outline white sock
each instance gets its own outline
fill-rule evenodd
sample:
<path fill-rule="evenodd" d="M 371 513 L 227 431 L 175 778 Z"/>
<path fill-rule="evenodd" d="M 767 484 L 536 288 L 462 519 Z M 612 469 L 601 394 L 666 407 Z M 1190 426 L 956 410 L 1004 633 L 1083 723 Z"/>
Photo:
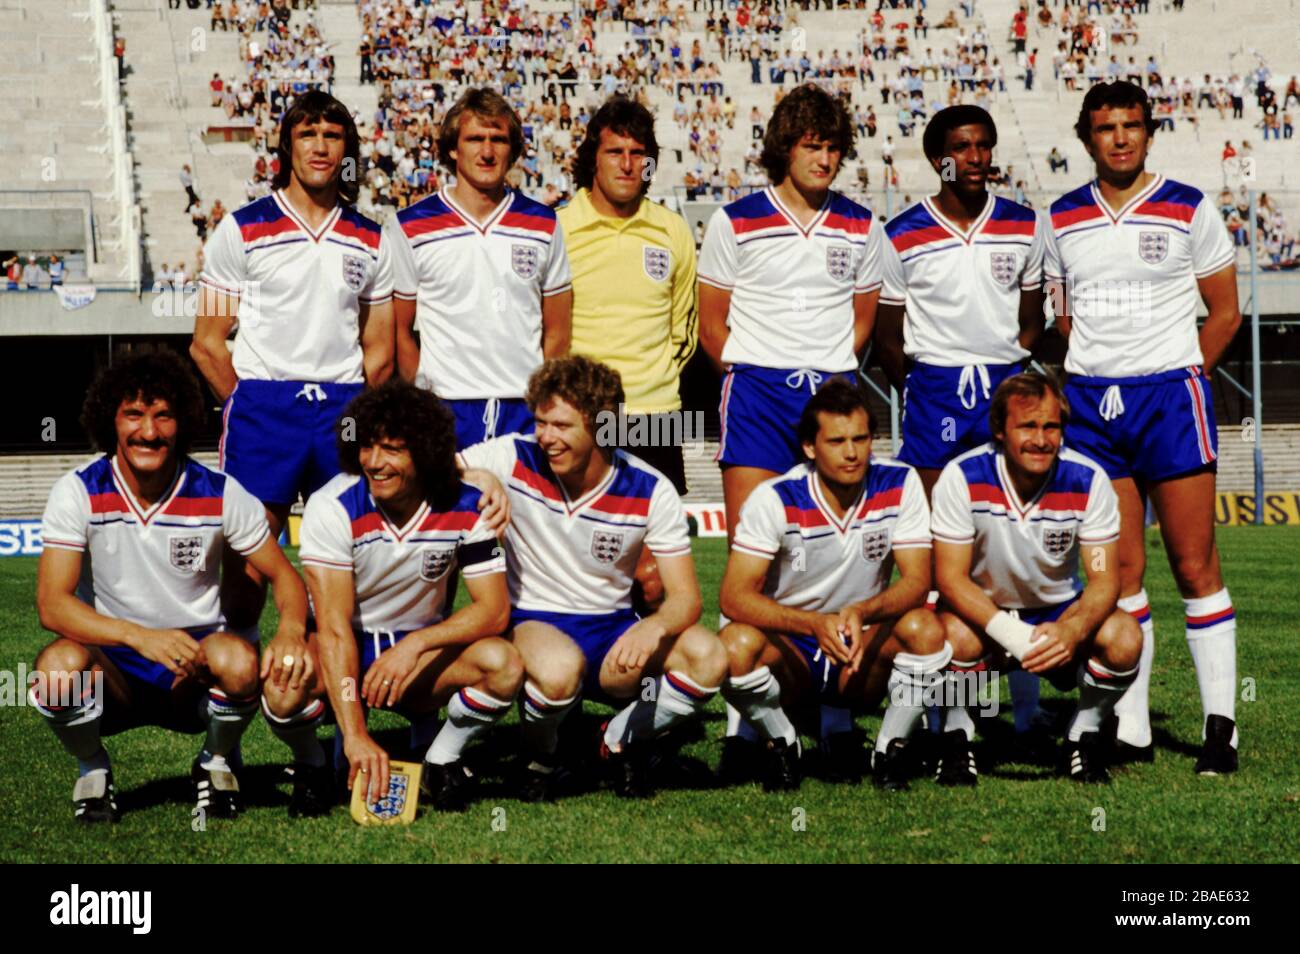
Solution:
<path fill-rule="evenodd" d="M 940 596 L 939 591 L 935 590 L 930 590 L 927 595 L 926 599 L 925 608 L 933 611 L 936 609 Z"/>
<path fill-rule="evenodd" d="M 884 713 L 876 744 L 876 751 L 885 752 L 890 741 L 909 737 L 925 710 L 925 703 L 933 699 L 933 690 L 945 677 L 945 668 L 951 659 L 952 649 L 946 643 L 940 651 L 924 655 L 900 653 L 895 656 L 888 683 L 889 703 Z"/>
<path fill-rule="evenodd" d="M 243 699 L 233 697 L 214 687 L 209 689 L 206 699 L 200 701 L 200 716 L 207 726 L 204 750 L 207 755 L 224 760 L 238 745 L 242 735 L 257 713 L 259 698 L 255 696 Z"/>
<path fill-rule="evenodd" d="M 619 751 L 626 744 L 661 734 L 673 726 L 692 717 L 705 706 L 718 690 L 701 686 L 679 671 L 668 671 L 660 678 L 654 699 L 649 701 L 638 698 L 617 714 L 607 726 L 604 738 L 606 745 L 613 751 Z"/>
<path fill-rule="evenodd" d="M 824 740 L 832 735 L 853 732 L 854 725 L 851 711 L 847 708 L 831 706 L 823 704 L 820 708 L 820 737 Z"/>
<path fill-rule="evenodd" d="M 306 704 L 303 709 L 286 717 L 279 717 L 271 713 L 264 696 L 262 702 L 263 713 L 273 734 L 290 748 L 294 763 L 319 768 L 327 765 L 324 750 L 316 735 L 316 731 L 323 720 L 325 712 L 324 700 L 316 699 Z M 336 736 L 341 737 L 341 732 L 336 732 Z"/>
<path fill-rule="evenodd" d="M 557 748 L 559 724 L 579 699 L 578 694 L 566 699 L 552 700 L 542 693 L 531 681 L 526 681 L 520 701 L 523 714 L 521 731 L 525 746 L 531 751 L 543 755 L 553 754 Z"/>
<path fill-rule="evenodd" d="M 1143 637 L 1143 646 L 1136 677 L 1128 689 L 1113 707 L 1118 718 L 1117 739 L 1133 746 L 1144 747 L 1152 745 L 1152 736 L 1149 711 L 1149 694 L 1154 654 L 1154 630 L 1146 591 L 1142 590 L 1133 596 L 1121 597 L 1118 601 L 1118 608 L 1130 613 L 1139 623 Z"/>
<path fill-rule="evenodd" d="M 1186 619 L 1186 636 L 1195 666 L 1205 717 L 1216 714 L 1235 720 L 1236 677 L 1235 614 L 1228 590 L 1225 588 L 1209 596 L 1184 600 Z M 1237 737 L 1234 729 L 1232 744 L 1236 747 Z"/>
<path fill-rule="evenodd" d="M 979 659 L 971 661 L 951 659 L 947 665 L 945 676 L 949 684 L 945 687 L 947 699 L 942 714 L 944 732 L 959 730 L 964 732 L 968 740 L 973 740 L 975 724 L 970 712 L 971 701 L 977 695 L 976 673 L 985 669 L 987 665 L 986 656 Z"/>
<path fill-rule="evenodd" d="M 722 691 L 730 709 L 732 705 L 743 723 L 750 725 L 765 739 L 781 739 L 792 745 L 797 736 L 793 725 L 780 706 L 780 686 L 768 666 L 762 666 L 747 675 L 730 677 L 723 684 Z"/>
<path fill-rule="evenodd" d="M 1088 659 L 1079 664 L 1076 682 L 1079 690 L 1079 701 L 1068 730 L 1067 737 L 1069 741 L 1076 741 L 1086 732 L 1098 732 L 1121 696 L 1132 683 L 1138 670 L 1134 669 L 1121 672 L 1110 669 L 1095 659 Z"/>
<path fill-rule="evenodd" d="M 1031 729 L 1035 716 L 1039 713 L 1040 683 L 1038 675 L 1015 668 L 1008 673 L 1008 683 L 1013 709 L 1015 731 L 1020 734 Z"/>
<path fill-rule="evenodd" d="M 109 759 L 101 740 L 101 723 L 103 711 L 103 700 L 99 693 L 89 692 L 78 706 L 64 707 L 47 707 L 37 698 L 34 687 L 29 693 L 29 700 L 38 713 L 45 719 L 67 752 L 77 759 L 80 775 L 85 776 L 94 771 L 107 771 L 110 767 Z"/>
<path fill-rule="evenodd" d="M 445 765 L 458 760 L 467 744 L 503 717 L 510 707 L 511 701 L 498 699 L 487 693 L 471 687 L 464 687 L 452 697 L 447 706 L 448 718 L 425 754 L 425 761 L 439 765 Z"/>

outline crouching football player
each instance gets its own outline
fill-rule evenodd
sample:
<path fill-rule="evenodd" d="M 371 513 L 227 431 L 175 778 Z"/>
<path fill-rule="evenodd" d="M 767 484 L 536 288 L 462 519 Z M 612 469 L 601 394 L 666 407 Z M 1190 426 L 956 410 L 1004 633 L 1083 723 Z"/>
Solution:
<path fill-rule="evenodd" d="M 38 570 L 37 606 L 42 625 L 58 636 L 37 657 L 33 704 L 78 763 L 80 776 L 74 788 L 75 817 L 82 822 L 112 822 L 119 819 L 112 768 L 101 737 L 144 724 L 190 733 L 207 731 L 204 743 L 190 770 L 198 807 L 208 817 L 234 817 L 241 808 L 239 786 L 231 762 L 244 730 L 256 713 L 260 677 L 285 684 L 302 674 L 307 600 L 303 583 L 270 534 L 262 505 L 233 479 L 186 456 L 205 412 L 198 382 L 180 358 L 168 351 L 130 357 L 105 371 L 88 389 L 82 423 L 103 455 L 63 476 L 53 487 L 42 524 L 44 547 Z M 259 671 L 257 645 L 225 630 L 218 596 L 224 547 L 233 549 L 272 582 L 280 624 Z"/>
<path fill-rule="evenodd" d="M 763 781 L 766 790 L 795 789 L 800 784 L 800 748 L 795 728 L 782 707 L 803 697 L 843 707 L 873 708 L 889 688 L 891 695 L 873 756 L 873 778 L 890 790 L 907 786 L 902 751 L 923 710 L 925 692 L 940 682 L 950 655 L 938 617 L 923 607 L 930 584 L 930 515 L 921 481 L 911 466 L 871 457 L 871 416 L 859 387 L 834 379 L 807 401 L 797 429 L 806 462 L 760 485 L 743 505 L 721 590 L 721 609 L 732 621 L 720 634 L 729 658 L 729 677 L 721 688 L 725 697 L 766 740 L 767 758 Z M 736 774 L 727 764 L 750 761 L 740 749 L 751 744 L 734 735 L 724 742 L 723 777 Z M 889 583 L 895 562 L 901 577 Z"/>
<path fill-rule="evenodd" d="M 1021 373 L 1006 380 L 996 390 L 990 408 L 991 443 L 958 457 L 944 468 L 932 494 L 936 576 L 944 611 L 940 613 L 954 654 L 950 668 L 955 683 L 964 674 L 1009 663 L 1045 677 L 1062 692 L 1078 686 L 1079 698 L 1063 750 L 1064 772 L 1081 783 L 1109 781 L 1098 745 L 1101 725 L 1136 674 L 1142 647 L 1140 627 L 1131 615 L 1117 609 L 1119 586 L 1117 497 L 1105 472 L 1092 460 L 1060 446 L 1070 409 L 1055 381 L 1038 373 Z M 937 777 L 941 784 L 974 785 L 978 776 L 970 745 L 975 726 L 961 695 L 969 690 L 969 680 L 953 689 L 957 704 L 946 709 L 943 748 Z M 1080 590 L 1077 574 L 1082 561 L 1088 584 Z"/>
<path fill-rule="evenodd" d="M 425 754 L 422 786 L 438 810 L 463 811 L 472 792 L 472 780 L 460 757 L 466 745 L 506 714 L 523 681 L 523 668 L 515 648 L 501 637 L 509 617 L 504 559 L 488 513 L 477 512 L 483 492 L 462 480 L 455 460 L 455 420 L 432 393 L 395 379 L 352 400 L 339 427 L 339 451 L 343 472 L 311 496 L 303 514 L 300 553 L 312 598 L 316 629 L 308 642 L 316 673 L 295 691 L 268 687 L 264 695 L 271 730 L 292 749 L 295 765 L 291 817 L 317 815 L 329 810 L 331 781 L 316 730 L 322 719 L 326 695 L 338 721 L 349 766 L 348 788 L 360 777 L 370 805 L 388 793 L 389 757 L 366 730 L 367 708 L 394 708 L 418 726 L 447 706 L 447 718 Z M 472 602 L 446 616 L 448 582 L 459 568 Z"/>
<path fill-rule="evenodd" d="M 584 693 L 625 706 L 605 727 L 602 754 L 607 758 L 616 791 L 627 798 L 651 794 L 649 742 L 675 725 L 696 716 L 715 694 L 726 670 L 725 654 L 716 635 L 697 624 L 702 605 L 681 501 L 668 478 L 631 455 L 596 443 L 599 422 L 613 419 L 624 399 L 620 377 L 614 369 L 585 357 L 571 356 L 547 361 L 530 376 L 526 401 L 536 420 L 536 436 L 505 435 L 461 450 L 465 465 L 487 469 L 505 483 L 511 502 L 511 520 L 506 536 L 512 635 L 527 672 L 523 703 L 523 728 L 527 763 L 521 777 L 521 796 L 534 801 L 554 797 L 558 724 Z M 643 548 L 648 548 L 657 561 L 666 596 L 656 613 L 640 619 L 631 607 L 634 575 Z M 651 693 L 642 685 L 647 676 L 656 680 Z"/>

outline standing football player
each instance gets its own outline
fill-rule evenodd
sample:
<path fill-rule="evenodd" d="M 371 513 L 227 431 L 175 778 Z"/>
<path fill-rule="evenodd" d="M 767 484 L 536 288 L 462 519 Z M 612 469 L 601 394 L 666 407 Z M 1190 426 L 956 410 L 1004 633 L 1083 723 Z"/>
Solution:
<path fill-rule="evenodd" d="M 316 675 L 287 691 L 268 686 L 264 694 L 269 725 L 294 752 L 295 782 L 290 817 L 319 815 L 331 805 L 324 753 L 316 735 L 327 695 L 341 729 L 350 789 L 360 776 L 369 804 L 388 792 L 389 757 L 366 730 L 367 708 L 394 708 L 415 722 L 433 719 L 445 704 L 448 718 L 424 755 L 423 786 L 439 810 L 463 811 L 472 792 L 472 779 L 460 759 L 465 746 L 506 714 L 523 681 L 523 666 L 514 646 L 499 637 L 510 618 L 504 560 L 488 515 L 477 513 L 482 492 L 461 479 L 456 460 L 453 418 L 432 393 L 395 379 L 356 398 L 346 409 L 356 434 L 339 431 L 338 448 L 344 471 L 310 498 L 302 519 L 300 560 L 304 563 L 317 629 L 308 644 Z M 448 585 L 460 567 L 471 602 L 444 617 Z"/>
<path fill-rule="evenodd" d="M 649 769 L 652 741 L 675 725 L 699 715 L 726 676 L 726 654 L 716 635 L 698 624 L 701 602 L 681 500 L 665 476 L 624 451 L 596 444 L 597 422 L 615 413 L 625 398 L 617 372 L 582 355 L 546 361 L 529 379 L 526 399 L 536 421 L 536 436 L 507 435 L 461 450 L 464 465 L 486 469 L 504 482 L 511 501 L 511 520 L 505 537 L 513 640 L 528 673 L 523 696 L 523 730 L 528 762 L 521 777 L 522 797 L 541 800 L 555 795 L 557 733 L 560 722 L 583 694 L 624 706 L 605 726 L 602 749 L 619 795 L 638 798 L 653 792 Z M 653 552 L 664 587 L 664 600 L 654 613 L 641 619 L 631 608 L 634 573 L 643 548 Z M 643 684 L 653 679 L 653 693 Z"/>
<path fill-rule="evenodd" d="M 389 251 L 379 225 L 352 208 L 359 190 L 359 137 L 347 107 L 326 93 L 311 90 L 295 102 L 282 119 L 278 150 L 280 163 L 272 194 L 248 204 L 224 218 L 205 246 L 199 311 L 190 352 L 213 391 L 224 403 L 219 465 L 265 504 L 272 535 L 278 537 L 293 502 L 309 496 L 339 472 L 333 432 L 344 407 L 367 384 L 379 384 L 391 373 L 394 349 Z M 235 559 L 223 575 L 223 604 L 233 627 L 255 629 L 265 597 L 264 578 Z M 238 323 L 233 352 L 225 341 Z"/>
<path fill-rule="evenodd" d="M 455 415 L 459 448 L 504 434 L 531 431 L 532 419 L 523 397 L 528 376 L 545 358 L 565 355 L 569 348 L 572 293 L 563 233 L 552 209 L 505 185 L 507 174 L 523 152 L 524 140 L 520 120 L 503 96 L 486 88 L 467 91 L 447 112 L 438 135 L 439 158 L 455 175 L 455 184 L 399 212 L 389 224 L 394 252 L 395 313 L 398 369 L 402 377 L 430 389 L 447 403 Z"/>
<path fill-rule="evenodd" d="M 986 191 L 998 131 L 991 116 L 979 106 L 957 105 L 938 111 L 924 130 L 923 151 L 940 178 L 939 192 L 900 212 L 886 225 L 881 257 L 883 284 L 874 338 L 886 376 L 904 399 L 899 459 L 917 468 L 928 496 L 943 467 L 956 456 L 989 441 L 988 412 L 992 391 L 1005 379 L 1021 370 L 1044 329 L 1042 273 L 1045 228 L 1033 210 Z M 1038 679 L 1019 671 L 1010 678 L 1017 732 L 1030 732 L 1038 705 Z"/>
<path fill-rule="evenodd" d="M 1134 84 L 1119 82 L 1094 86 L 1085 96 L 1075 129 L 1094 161 L 1098 178 L 1052 202 L 1045 271 L 1060 327 L 1068 339 L 1066 391 L 1073 410 L 1067 445 L 1101 464 L 1114 483 L 1120 509 L 1121 606 L 1138 618 L 1143 630 L 1143 657 L 1138 679 L 1118 707 L 1117 757 L 1150 762 L 1153 756 L 1148 697 L 1154 645 L 1150 611 L 1142 583 L 1145 567 L 1145 504 L 1148 496 L 1154 505 L 1173 574 L 1185 606 L 1186 636 L 1197 674 L 1204 715 L 1203 748 L 1194 769 L 1205 776 L 1231 772 L 1237 768 L 1235 612 L 1222 575 L 1213 531 L 1217 434 L 1208 376 L 1223 357 L 1240 324 L 1234 249 L 1212 201 L 1198 189 L 1144 170 L 1156 125 L 1146 93 Z M 1203 300 L 1209 313 L 1198 333 L 1197 308 Z"/>
<path fill-rule="evenodd" d="M 241 809 L 239 785 L 231 761 L 244 731 L 256 713 L 260 680 L 287 690 L 312 674 L 305 643 L 306 590 L 270 533 L 263 507 L 234 478 L 201 465 L 186 455 L 204 420 L 200 384 L 178 356 L 162 351 L 129 357 L 104 371 L 87 391 L 82 424 L 103 455 L 65 475 L 53 487 L 44 516 L 36 602 L 42 626 L 56 635 L 34 662 L 38 680 L 31 701 L 78 764 L 79 776 L 73 794 L 75 818 L 86 823 L 118 821 L 113 769 L 101 738 L 142 725 L 159 725 L 182 733 L 206 732 L 202 749 L 190 769 L 198 809 L 210 817 L 233 818 Z M 221 615 L 219 572 L 226 547 L 240 554 L 272 584 L 280 622 L 258 669 L 258 644 L 230 631 Z"/>
<path fill-rule="evenodd" d="M 772 184 L 715 212 L 705 235 L 699 263 L 700 342 L 715 366 L 726 374 L 721 397 L 721 462 L 729 543 L 745 500 L 758 484 L 784 473 L 804 459 L 797 435 L 803 406 L 820 385 L 838 374 L 852 379 L 859 365 L 858 354 L 871 335 L 881 283 L 879 268 L 881 229 L 869 210 L 830 188 L 844 161 L 853 157 L 853 124 L 843 104 L 812 84 L 792 90 L 776 107 L 765 134 L 761 161 Z M 847 712 L 828 712 L 822 735 L 835 773 L 853 775 L 860 752 L 850 743 L 852 726 Z M 743 730 L 737 719 L 729 715 L 728 736 Z"/>
<path fill-rule="evenodd" d="M 930 513 L 920 479 L 909 465 L 871 457 L 871 415 L 859 386 L 836 379 L 824 385 L 804 406 L 797 434 L 807 461 L 756 488 L 744 505 L 721 589 L 720 604 L 731 621 L 720 636 L 729 656 L 729 676 L 722 689 L 724 696 L 766 740 L 768 761 L 763 780 L 765 790 L 796 789 L 800 781 L 798 736 L 782 707 L 807 696 L 872 709 L 888 689 L 892 691 L 872 757 L 875 783 L 890 790 L 907 787 L 902 751 L 923 710 L 926 693 L 941 681 L 951 654 L 938 618 L 923 606 L 930 584 Z M 728 751 L 747 744 L 735 736 L 725 741 L 724 762 L 745 762 Z M 900 578 L 889 583 L 896 562 Z"/>
<path fill-rule="evenodd" d="M 1117 555 L 1120 524 L 1115 492 L 1101 466 L 1061 444 L 1071 409 L 1054 380 L 1033 372 L 1007 378 L 994 393 L 990 408 L 991 443 L 963 454 L 945 467 L 932 493 L 936 579 L 946 610 L 940 613 L 951 647 L 955 705 L 948 706 L 937 782 L 947 785 L 976 785 L 977 769 L 971 748 L 974 726 L 968 708 L 972 694 L 969 676 L 980 670 L 1001 671 L 1013 658 L 1023 670 L 1042 675 L 1061 691 L 1079 689 L 1079 700 L 1063 745 L 1062 772 L 1079 782 L 1106 782 L 1109 778 L 1100 744 L 1101 726 L 1137 673 L 1142 641 L 1137 621 L 1117 606 L 1120 573 Z M 1080 590 L 1078 579 L 1081 562 L 1088 583 Z"/>

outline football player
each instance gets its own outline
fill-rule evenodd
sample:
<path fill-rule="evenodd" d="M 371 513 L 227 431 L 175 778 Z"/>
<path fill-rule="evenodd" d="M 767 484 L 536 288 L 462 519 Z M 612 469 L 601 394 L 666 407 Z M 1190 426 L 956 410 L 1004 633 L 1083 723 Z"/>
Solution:
<path fill-rule="evenodd" d="M 936 580 L 943 601 L 940 615 L 952 646 L 953 705 L 947 708 L 937 780 L 946 785 L 976 785 L 977 769 L 971 748 L 974 726 L 970 714 L 971 674 L 983 669 L 998 671 L 1009 665 L 1042 675 L 1060 690 L 1079 689 L 1079 700 L 1063 746 L 1063 771 L 1078 782 L 1108 782 L 1104 753 L 1099 749 L 1100 727 L 1135 676 L 1141 652 L 1141 632 L 1133 617 L 1117 607 L 1119 588 L 1118 540 L 1119 520 L 1115 494 L 1102 467 L 1061 443 L 1071 410 L 1055 381 L 1038 373 L 1020 373 L 1005 380 L 994 393 L 990 406 L 991 443 L 963 454 L 945 467 L 931 494 Z M 1081 562 L 1088 583 L 1080 589 L 1078 577 Z"/>
<path fill-rule="evenodd" d="M 625 395 L 617 372 L 582 355 L 546 361 L 529 379 L 526 401 L 537 422 L 535 436 L 504 436 L 461 450 L 464 465 L 486 469 L 506 484 L 512 513 L 505 540 L 511 603 L 511 638 L 522 656 L 527 673 L 523 701 L 523 729 L 528 761 L 521 778 L 523 798 L 542 799 L 555 795 L 557 730 L 562 719 L 583 694 L 623 707 L 605 726 L 602 749 L 617 792 L 624 797 L 646 796 L 653 790 L 648 771 L 653 738 L 698 714 L 716 692 L 726 672 L 726 655 L 716 635 L 698 624 L 701 602 L 681 500 L 666 477 L 625 451 L 596 445 L 596 421 L 616 412 Z M 653 552 L 665 590 L 657 612 L 640 619 L 632 608 L 632 578 L 643 548 Z"/>
<path fill-rule="evenodd" d="M 1213 529 L 1217 435 L 1209 378 L 1240 326 L 1234 248 L 1212 201 L 1198 189 L 1144 169 L 1156 125 L 1146 92 L 1131 83 L 1118 82 L 1093 86 L 1082 103 L 1075 131 L 1094 161 L 1098 178 L 1052 202 L 1045 269 L 1060 327 L 1068 339 L 1066 391 L 1074 413 L 1066 436 L 1069 446 L 1101 463 L 1114 483 L 1120 510 L 1121 605 L 1140 621 L 1145 641 L 1138 680 L 1117 709 L 1119 758 L 1149 761 L 1153 754 L 1147 696 L 1154 649 L 1152 623 L 1142 580 L 1145 568 L 1145 503 L 1148 496 L 1154 505 L 1168 557 L 1185 608 L 1186 636 L 1195 666 L 1203 708 L 1203 748 L 1194 770 L 1207 775 L 1231 772 L 1237 768 L 1235 611 L 1221 573 Z M 1197 308 L 1203 300 L 1209 313 L 1198 333 Z"/>
<path fill-rule="evenodd" d="M 322 720 L 326 696 L 338 720 L 349 768 L 348 788 L 360 777 L 370 804 L 388 793 L 389 757 L 366 730 L 368 708 L 393 708 L 417 723 L 434 719 L 445 704 L 448 717 L 424 755 L 423 787 L 438 810 L 463 811 L 472 793 L 472 779 L 460 758 L 465 746 L 506 714 L 523 681 L 523 666 L 513 645 L 500 638 L 509 618 L 504 558 L 488 513 L 477 513 L 482 491 L 463 481 L 456 464 L 454 419 L 432 393 L 395 379 L 354 399 L 348 406 L 349 429 L 340 426 L 338 446 L 344 471 L 310 497 L 302 520 L 300 553 L 311 595 L 316 630 L 308 645 L 314 674 L 295 687 L 266 687 L 264 698 L 270 728 L 293 750 L 295 787 L 289 814 L 296 817 L 323 813 L 331 806 L 325 754 L 314 732 Z M 460 567 L 471 602 L 444 617 L 448 583 Z"/>
<path fill-rule="evenodd" d="M 979 106 L 959 105 L 937 111 L 922 136 L 925 155 L 940 178 L 939 191 L 902 211 L 886 225 L 881 257 L 883 282 L 874 337 L 883 371 L 904 399 L 899 459 L 917 468 L 928 496 L 943 467 L 953 458 L 988 441 L 988 408 L 992 391 L 1007 377 L 1022 370 L 1044 328 L 1042 272 L 1045 227 L 1031 208 L 988 193 L 987 184 L 998 133 L 992 117 Z M 1038 699 L 1037 678 L 1019 671 L 1010 677 L 1017 732 L 1031 732 Z"/>
<path fill-rule="evenodd" d="M 399 212 L 388 224 L 394 250 L 395 315 L 399 374 L 444 398 L 455 415 L 459 448 L 502 434 L 531 431 L 532 420 L 523 398 L 528 375 L 546 358 L 565 355 L 569 348 L 572 293 L 563 233 L 552 209 L 507 186 L 506 176 L 524 149 L 521 120 L 502 96 L 486 88 L 467 91 L 447 112 L 438 135 L 439 160 L 455 174 L 455 184 Z"/>
<path fill-rule="evenodd" d="M 209 817 L 232 818 L 242 809 L 235 756 L 242 734 L 256 713 L 259 681 L 285 688 L 311 676 L 304 635 L 307 591 L 271 535 L 262 505 L 230 476 L 203 466 L 187 455 L 205 414 L 199 383 L 177 355 L 160 351 L 132 356 L 111 366 L 89 387 L 82 423 L 102 455 L 56 481 L 41 524 L 44 547 L 38 569 L 37 606 L 42 626 L 57 636 L 38 656 L 34 668 L 39 675 L 31 700 L 80 767 L 73 795 L 75 819 L 86 823 L 118 821 L 114 777 L 102 737 L 141 725 L 159 725 L 182 733 L 207 732 L 191 770 L 197 808 Z M 219 575 L 224 548 L 234 549 L 271 582 L 280 622 L 259 667 L 258 644 L 230 631 L 221 616 Z"/>
<path fill-rule="evenodd" d="M 825 384 L 804 406 L 797 432 L 806 461 L 755 489 L 744 504 L 720 593 L 721 608 L 731 621 L 720 635 L 729 657 L 729 676 L 722 689 L 724 696 L 766 740 L 768 762 L 763 781 L 765 790 L 796 789 L 800 781 L 798 736 L 782 707 L 805 697 L 831 700 L 839 707 L 875 708 L 888 687 L 891 697 L 875 747 L 872 772 L 876 783 L 891 790 L 907 787 L 902 749 L 922 712 L 927 693 L 941 681 L 951 654 L 937 616 L 923 606 L 931 582 L 929 510 L 918 475 L 906 464 L 871 457 L 871 415 L 861 388 L 840 379 Z M 732 747 L 745 744 L 734 736 L 725 743 Z M 889 583 L 896 563 L 900 578 Z"/>
<path fill-rule="evenodd" d="M 322 91 L 310 91 L 297 100 L 282 118 L 278 150 L 280 163 L 272 193 L 225 216 L 205 247 L 199 311 L 190 352 L 211 388 L 224 403 L 219 465 L 264 503 L 273 536 L 278 536 L 298 495 L 305 499 L 339 472 L 333 430 L 345 405 L 367 384 L 380 384 L 391 372 L 394 352 L 389 251 L 379 225 L 353 209 L 359 189 L 359 136 L 346 106 Z M 263 578 L 234 558 L 223 575 L 223 604 L 233 627 L 255 629 L 265 597 Z M 225 341 L 238 323 L 233 352 Z"/>
<path fill-rule="evenodd" d="M 803 406 L 821 384 L 836 376 L 853 377 L 859 365 L 858 355 L 871 335 L 880 288 L 881 228 L 869 210 L 830 188 L 844 161 L 853 157 L 853 125 L 844 104 L 813 84 L 794 89 L 777 104 L 764 136 L 762 162 L 772 185 L 716 210 L 706 232 L 699 262 L 700 343 L 715 366 L 726 375 L 722 389 L 720 460 L 729 542 L 745 500 L 758 484 L 784 473 L 804 459 L 796 434 Z M 852 777 L 859 754 L 848 713 L 825 711 L 822 737 L 835 772 Z M 729 713 L 728 735 L 751 730 Z"/>

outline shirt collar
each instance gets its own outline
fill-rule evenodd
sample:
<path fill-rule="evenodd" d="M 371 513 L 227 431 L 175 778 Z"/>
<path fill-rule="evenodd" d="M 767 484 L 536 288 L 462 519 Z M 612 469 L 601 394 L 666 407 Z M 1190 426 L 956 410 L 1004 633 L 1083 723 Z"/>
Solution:
<path fill-rule="evenodd" d="M 571 215 L 567 230 L 571 232 L 598 225 L 605 225 L 617 231 L 623 231 L 635 225 L 653 225 L 646 213 L 649 199 L 644 196 L 636 214 L 626 219 L 602 215 L 594 207 L 591 201 L 589 189 L 583 188 L 577 190 L 569 205 L 572 209 Z"/>

